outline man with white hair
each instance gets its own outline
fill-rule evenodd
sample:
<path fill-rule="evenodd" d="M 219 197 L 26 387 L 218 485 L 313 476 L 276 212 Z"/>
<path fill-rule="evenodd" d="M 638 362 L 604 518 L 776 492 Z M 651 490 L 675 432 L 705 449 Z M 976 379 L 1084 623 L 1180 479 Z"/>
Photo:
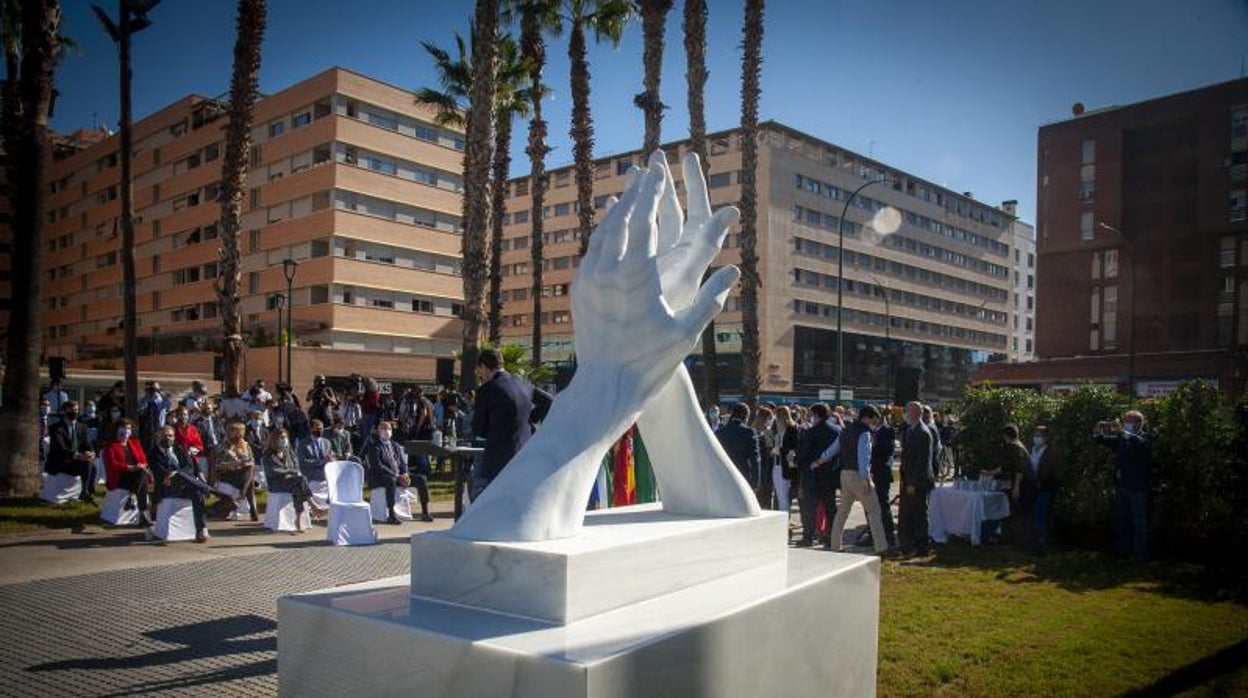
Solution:
<path fill-rule="evenodd" d="M 922 407 L 916 400 L 906 404 L 906 424 L 902 434 L 901 483 L 898 529 L 899 544 L 902 554 L 925 554 L 929 548 L 927 514 L 927 497 L 935 483 L 932 467 L 933 452 L 933 441 L 931 433 L 922 423 Z"/>

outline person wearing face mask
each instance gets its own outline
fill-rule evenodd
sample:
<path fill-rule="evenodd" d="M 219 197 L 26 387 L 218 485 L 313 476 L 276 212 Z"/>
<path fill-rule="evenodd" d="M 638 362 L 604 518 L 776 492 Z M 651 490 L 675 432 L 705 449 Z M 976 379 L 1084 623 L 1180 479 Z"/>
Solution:
<path fill-rule="evenodd" d="M 387 507 L 387 523 L 393 525 L 400 524 L 394 509 L 397 499 L 397 488 L 410 486 L 411 480 L 407 463 L 407 455 L 403 448 L 393 439 L 393 422 L 382 421 L 378 423 L 375 439 L 370 439 L 365 446 L 362 457 L 370 488 L 384 488 Z M 427 485 L 420 494 L 423 515 L 422 520 L 430 521 L 427 508 L 428 494 Z"/>
<path fill-rule="evenodd" d="M 826 404 L 820 403 L 809 407 L 809 417 L 811 426 L 799 434 L 796 460 L 799 476 L 800 489 L 799 506 L 803 533 L 796 547 L 811 547 L 817 535 L 817 509 L 820 502 L 824 504 L 825 516 L 833 518 L 836 514 L 834 473 L 830 463 L 822 463 L 822 457 L 838 439 L 841 428 L 832 421 L 832 412 Z M 825 544 L 830 545 L 830 537 L 822 538 Z"/>
<path fill-rule="evenodd" d="M 996 467 L 981 471 L 981 476 L 986 475 L 991 476 L 996 480 L 998 488 L 1007 492 L 1012 502 L 1012 511 L 1017 516 L 1020 511 L 1019 500 L 1021 493 L 1021 483 L 1027 469 L 1029 458 L 1027 448 L 1020 442 L 1018 426 L 1012 424 L 1006 424 L 1001 433 L 1002 442 L 996 458 Z M 987 543 L 996 543 L 1001 541 L 1001 518 L 982 522 L 981 539 Z"/>
<path fill-rule="evenodd" d="M 310 421 L 310 436 L 299 440 L 296 453 L 299 463 L 300 470 L 308 481 L 326 481 L 325 470 L 325 465 L 333 459 L 333 450 L 331 442 L 324 435 L 323 423 L 318 418 Z"/>
<path fill-rule="evenodd" d="M 1050 432 L 1046 426 L 1036 426 L 1028 459 L 1021 483 L 1020 506 L 1020 515 L 1027 517 L 1030 527 L 1028 544 L 1032 553 L 1038 556 L 1047 555 L 1049 539 L 1049 512 L 1065 467 L 1063 459 L 1057 449 L 1050 444 Z"/>
<path fill-rule="evenodd" d="M 216 401 L 209 399 L 204 399 L 200 404 L 198 419 L 192 421 L 199 432 L 203 443 L 205 454 L 212 454 L 217 450 L 224 440 L 225 436 L 225 424 L 219 415 Z"/>
<path fill-rule="evenodd" d="M 146 454 L 139 440 L 135 435 L 137 431 L 134 421 L 125 418 L 115 421 L 111 431 L 112 438 L 103 447 L 103 458 L 106 475 L 106 486 L 109 491 L 120 488 L 131 492 L 124 506 L 128 510 L 138 509 L 139 513 L 138 527 L 145 529 L 148 525 L 148 494 L 153 478 L 149 471 Z"/>
<path fill-rule="evenodd" d="M 150 449 L 155 448 L 159 433 L 167 422 L 171 407 L 170 400 L 164 396 L 160 389 L 159 383 L 155 381 L 149 381 L 146 385 L 144 397 L 140 399 L 137 407 L 139 418 L 140 431 L 139 436 L 146 448 Z"/>
<path fill-rule="evenodd" d="M 898 522 L 898 542 L 902 555 L 926 554 L 929 549 L 928 518 L 928 495 L 935 484 L 933 469 L 933 438 L 931 432 L 921 422 L 922 409 L 920 403 L 912 401 L 906 404 L 906 425 L 902 432 L 901 483 Z"/>
<path fill-rule="evenodd" d="M 230 424 L 227 430 L 227 436 L 216 450 L 213 459 L 212 482 L 226 483 L 234 487 L 249 504 L 250 518 L 254 522 L 259 520 L 254 491 L 255 461 L 253 450 L 246 440 L 245 426 L 240 423 Z"/>
<path fill-rule="evenodd" d="M 93 496 L 92 467 L 95 455 L 86 425 L 78 416 L 78 406 L 75 401 L 69 400 L 62 405 L 61 419 L 50 427 L 50 445 L 45 469 L 49 475 L 64 474 L 76 476 L 81 480 L 81 501 L 94 504 Z"/>
<path fill-rule="evenodd" d="M 332 425 L 325 433 L 325 437 L 330 441 L 334 460 L 354 460 L 354 454 L 350 435 L 346 428 L 342 419 L 336 417 L 333 421 Z"/>
<path fill-rule="evenodd" d="M 1106 422 L 1099 422 L 1093 435 L 1097 442 L 1115 451 L 1116 461 L 1114 477 L 1115 485 L 1115 544 L 1117 553 L 1122 557 L 1132 550 L 1138 559 L 1145 560 L 1149 555 L 1148 504 L 1150 490 L 1151 440 L 1143 431 L 1144 415 L 1132 409 L 1123 415 L 1121 432 Z"/>
<path fill-rule="evenodd" d="M 159 432 L 155 451 L 149 462 L 155 481 L 160 484 L 158 498 L 174 497 L 191 501 L 196 533 L 195 542 L 204 544 L 209 538 L 205 501 L 205 494 L 215 493 L 224 500 L 228 500 L 231 508 L 236 508 L 231 499 L 217 492 L 200 477 L 197 464 L 187 449 L 178 443 L 175 426 L 166 426 Z"/>
<path fill-rule="evenodd" d="M 124 381 L 116 381 L 113 386 L 101 396 L 97 404 L 99 413 L 102 417 L 108 420 L 108 424 L 111 424 L 124 416 L 124 404 L 125 400 L 124 393 L 125 385 Z M 112 418 L 112 411 L 115 407 L 117 411 L 117 416 Z"/>
<path fill-rule="evenodd" d="M 289 433 L 285 428 L 275 428 L 270 434 L 267 448 L 262 459 L 268 490 L 275 493 L 289 493 L 292 497 L 296 515 L 296 526 L 298 533 L 303 531 L 303 512 L 310 503 L 312 494 L 306 479 L 299 469 L 298 462 Z"/>
<path fill-rule="evenodd" d="M 264 422 L 263 413 L 259 410 L 252 410 L 245 427 L 245 437 L 252 450 L 253 454 L 263 454 L 268 450 L 269 436 L 269 431 Z"/>
<path fill-rule="evenodd" d="M 199 460 L 204 452 L 204 445 L 201 434 L 195 426 L 190 423 L 190 417 L 188 409 L 182 405 L 174 409 L 173 416 L 176 444 L 184 449 L 190 457 L 193 463 L 199 464 Z M 206 476 L 207 467 L 201 467 L 201 473 Z"/>

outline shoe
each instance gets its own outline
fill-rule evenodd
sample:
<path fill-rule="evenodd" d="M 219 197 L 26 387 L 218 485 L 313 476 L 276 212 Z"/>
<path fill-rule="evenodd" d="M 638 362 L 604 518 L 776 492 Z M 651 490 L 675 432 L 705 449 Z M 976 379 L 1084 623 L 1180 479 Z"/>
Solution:
<path fill-rule="evenodd" d="M 250 518 L 251 522 L 257 522 L 259 521 L 259 517 L 257 513 L 256 513 L 253 508 Z"/>
<path fill-rule="evenodd" d="M 89 494 L 84 494 L 78 499 L 83 503 L 95 506 L 96 503 L 95 498 Z"/>
<path fill-rule="evenodd" d="M 123 508 L 124 511 L 132 511 L 136 509 L 136 504 L 134 496 L 129 496 L 125 501 Z"/>
<path fill-rule="evenodd" d="M 145 541 L 150 542 L 156 539 L 155 538 L 154 531 L 149 527 L 144 526 L 144 537 Z"/>
<path fill-rule="evenodd" d="M 386 520 L 387 525 L 400 525 L 400 521 L 395 515 L 390 515 Z"/>
<path fill-rule="evenodd" d="M 197 534 L 194 541 L 198 544 L 206 543 L 209 540 L 210 536 L 207 530 L 204 530 Z"/>
<path fill-rule="evenodd" d="M 800 539 L 795 543 L 795 547 L 800 548 L 808 548 L 813 546 L 813 541 L 808 539 Z"/>
<path fill-rule="evenodd" d="M 430 515 L 426 513 L 422 513 L 420 520 L 423 522 L 433 522 L 434 518 Z"/>

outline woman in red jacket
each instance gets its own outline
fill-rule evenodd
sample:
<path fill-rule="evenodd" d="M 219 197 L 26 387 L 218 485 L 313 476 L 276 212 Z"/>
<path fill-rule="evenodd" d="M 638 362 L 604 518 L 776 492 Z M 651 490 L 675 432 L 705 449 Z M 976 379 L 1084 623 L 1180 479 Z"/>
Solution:
<path fill-rule="evenodd" d="M 111 436 L 102 449 L 102 456 L 105 467 L 107 489 L 111 490 L 120 488 L 128 490 L 132 496 L 125 505 L 127 510 L 137 505 L 139 512 L 138 527 L 145 528 L 149 525 L 147 517 L 148 506 L 147 495 L 152 479 L 148 470 L 146 456 L 139 440 L 135 435 L 137 431 L 134 422 L 128 419 L 121 419 L 115 423 Z"/>
<path fill-rule="evenodd" d="M 208 467 L 207 456 L 204 452 L 204 445 L 198 428 L 190 423 L 188 409 L 184 406 L 179 406 L 172 412 L 175 428 L 175 444 L 181 446 L 194 461 L 202 476 L 206 479 L 208 475 Z"/>

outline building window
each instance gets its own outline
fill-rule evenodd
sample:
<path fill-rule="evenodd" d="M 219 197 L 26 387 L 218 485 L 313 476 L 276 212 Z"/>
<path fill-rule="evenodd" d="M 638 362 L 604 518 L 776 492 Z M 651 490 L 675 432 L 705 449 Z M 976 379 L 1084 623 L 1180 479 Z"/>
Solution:
<path fill-rule="evenodd" d="M 1248 106 L 1241 106 L 1234 109 L 1231 116 L 1231 137 L 1232 141 L 1248 138 Z"/>
<path fill-rule="evenodd" d="M 570 214 L 570 203 L 560 203 L 555 205 L 554 210 L 554 216 L 562 216 Z"/>
<path fill-rule="evenodd" d="M 1229 200 L 1229 218 L 1230 222 L 1244 222 L 1248 216 L 1248 190 L 1240 189 L 1231 192 Z"/>
<path fill-rule="evenodd" d="M 1102 314 L 1102 337 L 1105 349 L 1112 349 L 1116 347 L 1116 333 L 1118 290 L 1116 286 L 1105 286 L 1103 294 L 1104 303 Z"/>
<path fill-rule="evenodd" d="M 1234 236 L 1225 236 L 1220 239 L 1220 245 L 1219 264 L 1221 268 L 1235 267 L 1235 255 L 1236 242 Z"/>
<path fill-rule="evenodd" d="M 1106 250 L 1104 260 L 1104 278 L 1110 279 L 1118 277 L 1118 262 L 1119 250 Z"/>
<path fill-rule="evenodd" d="M 1089 241 L 1093 239 L 1094 226 L 1093 219 L 1094 214 L 1091 212 L 1085 212 L 1081 214 L 1080 221 L 1081 240 L 1085 241 Z"/>
<path fill-rule="evenodd" d="M 250 230 L 248 235 L 249 239 L 249 252 L 255 252 L 260 250 L 260 237 L 261 233 L 260 229 Z"/>
<path fill-rule="evenodd" d="M 729 172 L 711 174 L 708 180 L 708 187 L 712 189 L 727 186 L 731 184 L 731 173 Z"/>
<path fill-rule="evenodd" d="M 515 187 L 515 197 L 527 196 L 529 193 L 529 182 L 527 178 L 526 179 L 522 179 L 516 182 Z"/>
<path fill-rule="evenodd" d="M 1101 261 L 1102 257 L 1100 252 L 1093 252 L 1091 260 L 1091 279 L 1095 280 L 1101 278 Z"/>
<path fill-rule="evenodd" d="M 310 124 L 312 119 L 310 112 L 304 112 L 294 116 L 292 123 L 292 128 L 295 129 Z"/>
<path fill-rule="evenodd" d="M 269 126 L 269 137 L 272 138 L 277 136 L 284 132 L 284 123 L 280 121 L 275 121 L 277 122 L 272 122 Z"/>
<path fill-rule="evenodd" d="M 1082 141 L 1081 154 L 1081 164 L 1091 164 L 1095 162 L 1095 140 L 1091 139 L 1086 139 Z"/>

